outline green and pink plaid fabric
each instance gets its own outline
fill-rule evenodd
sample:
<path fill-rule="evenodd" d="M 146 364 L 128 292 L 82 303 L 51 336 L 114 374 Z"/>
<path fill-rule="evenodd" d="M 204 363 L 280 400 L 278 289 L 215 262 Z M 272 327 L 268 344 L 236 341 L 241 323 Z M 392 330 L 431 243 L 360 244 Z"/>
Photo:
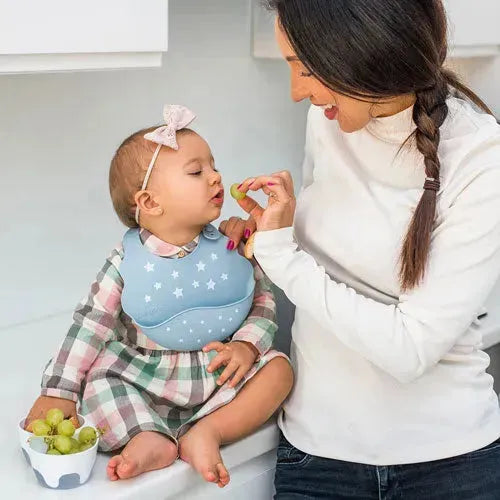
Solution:
<path fill-rule="evenodd" d="M 270 281 L 254 261 L 256 284 L 253 306 L 246 320 L 231 339 L 251 342 L 261 355 L 238 387 L 230 388 L 226 385 L 219 388 L 215 382 L 221 371 L 210 374 L 205 370 L 216 353 L 168 351 L 149 340 L 121 309 L 122 278 L 120 274 L 120 265 L 123 259 L 122 246 L 115 248 L 99 272 L 88 296 L 80 302 L 73 315 L 73 323 L 56 354 L 47 366 L 42 379 L 42 394 L 81 402 L 81 410 L 94 424 L 107 429 L 100 446 L 103 451 L 114 450 L 126 444 L 130 438 L 141 431 L 154 430 L 176 438 L 192 423 L 231 401 L 244 384 L 272 358 L 285 355 L 271 349 L 276 331 L 275 302 Z M 197 248 L 197 240 L 181 248 L 163 242 L 143 229 L 140 236 L 145 246 L 153 253 L 170 258 L 180 258 Z"/>

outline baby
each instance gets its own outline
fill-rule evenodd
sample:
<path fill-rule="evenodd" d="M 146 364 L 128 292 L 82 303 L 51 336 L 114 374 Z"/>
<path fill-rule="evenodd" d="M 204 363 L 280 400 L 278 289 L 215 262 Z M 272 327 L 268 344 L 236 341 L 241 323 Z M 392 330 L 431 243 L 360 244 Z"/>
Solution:
<path fill-rule="evenodd" d="M 34 419 L 43 418 L 49 408 L 60 408 L 67 418 L 75 415 L 77 401 L 81 404 L 80 411 L 95 425 L 106 430 L 100 441 L 100 451 L 123 450 L 108 461 L 107 474 L 111 480 L 130 478 L 144 472 L 169 466 L 179 457 L 189 463 L 208 481 L 223 487 L 229 483 L 229 474 L 221 458 L 219 446 L 239 439 L 257 429 L 276 411 L 291 390 L 293 374 L 286 356 L 271 349 L 276 330 L 275 303 L 269 280 L 257 265 L 232 250 L 231 242 L 209 223 L 220 217 L 225 192 L 209 146 L 203 138 L 187 127 L 196 116 L 183 106 L 166 106 L 164 112 L 166 126 L 138 131 L 122 142 L 112 160 L 109 177 L 111 198 L 118 217 L 129 228 L 120 246 L 114 249 L 97 276 L 88 296 L 76 308 L 69 332 L 43 374 L 41 395 L 34 404 L 26 420 L 27 428 Z"/>

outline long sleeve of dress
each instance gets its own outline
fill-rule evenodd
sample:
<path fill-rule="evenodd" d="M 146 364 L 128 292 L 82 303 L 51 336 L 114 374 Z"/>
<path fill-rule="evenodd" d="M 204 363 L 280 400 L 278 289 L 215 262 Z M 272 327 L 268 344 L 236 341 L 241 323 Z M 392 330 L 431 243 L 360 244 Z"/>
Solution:
<path fill-rule="evenodd" d="M 116 334 L 116 326 L 121 310 L 121 297 L 123 282 L 119 271 L 119 267 L 123 256 L 121 248 L 117 248 L 111 254 L 98 274 L 87 297 L 80 302 L 73 314 L 73 322 L 67 334 L 55 355 L 46 368 L 42 378 L 42 395 L 70 399 L 77 402 L 82 382 L 88 370 L 106 343 L 112 340 Z"/>

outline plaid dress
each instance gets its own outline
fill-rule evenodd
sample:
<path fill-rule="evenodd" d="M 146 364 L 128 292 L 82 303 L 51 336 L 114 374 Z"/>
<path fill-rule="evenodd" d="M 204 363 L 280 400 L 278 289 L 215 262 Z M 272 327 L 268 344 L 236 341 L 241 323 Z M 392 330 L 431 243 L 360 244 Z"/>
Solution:
<path fill-rule="evenodd" d="M 275 319 L 275 303 L 270 281 L 253 261 L 256 284 L 252 308 L 247 318 L 231 339 L 250 342 L 260 353 L 254 365 L 235 388 L 230 388 L 227 381 L 221 388 L 215 383 L 224 366 L 212 374 L 207 372 L 208 365 L 217 353 L 200 351 L 182 352 L 167 350 L 148 339 L 121 308 L 122 278 L 120 274 L 120 265 L 123 259 L 123 247 L 115 248 L 98 274 L 89 294 L 77 307 L 73 316 L 73 323 L 56 354 L 46 368 L 42 378 L 42 394 L 81 402 L 80 412 L 88 417 L 95 425 L 107 429 L 100 441 L 100 451 L 110 451 L 122 447 L 135 435 L 142 431 L 156 431 L 167 435 L 175 441 L 191 424 L 230 402 L 247 381 L 271 359 L 285 355 L 271 349 L 277 327 Z M 142 228 L 139 235 L 146 249 L 165 258 L 182 258 L 196 248 L 199 238 L 181 248 L 166 243 Z"/>

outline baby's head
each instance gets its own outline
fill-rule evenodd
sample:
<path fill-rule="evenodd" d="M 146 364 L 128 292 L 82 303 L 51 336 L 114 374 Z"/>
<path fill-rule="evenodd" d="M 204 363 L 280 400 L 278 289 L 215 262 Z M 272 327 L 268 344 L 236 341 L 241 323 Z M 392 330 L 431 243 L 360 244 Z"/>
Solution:
<path fill-rule="evenodd" d="M 109 178 L 110 192 L 115 210 L 122 222 L 129 227 L 141 226 L 151 230 L 168 227 L 189 228 L 202 227 L 220 216 L 224 195 L 220 174 L 216 170 L 210 147 L 200 135 L 188 128 L 180 128 L 174 135 L 178 150 L 165 145 L 160 146 L 143 136 L 156 132 L 154 127 L 135 132 L 122 143 L 115 154 L 111 163 Z M 145 181 L 149 169 L 150 177 Z M 157 158 L 151 162 L 156 152 Z"/>

